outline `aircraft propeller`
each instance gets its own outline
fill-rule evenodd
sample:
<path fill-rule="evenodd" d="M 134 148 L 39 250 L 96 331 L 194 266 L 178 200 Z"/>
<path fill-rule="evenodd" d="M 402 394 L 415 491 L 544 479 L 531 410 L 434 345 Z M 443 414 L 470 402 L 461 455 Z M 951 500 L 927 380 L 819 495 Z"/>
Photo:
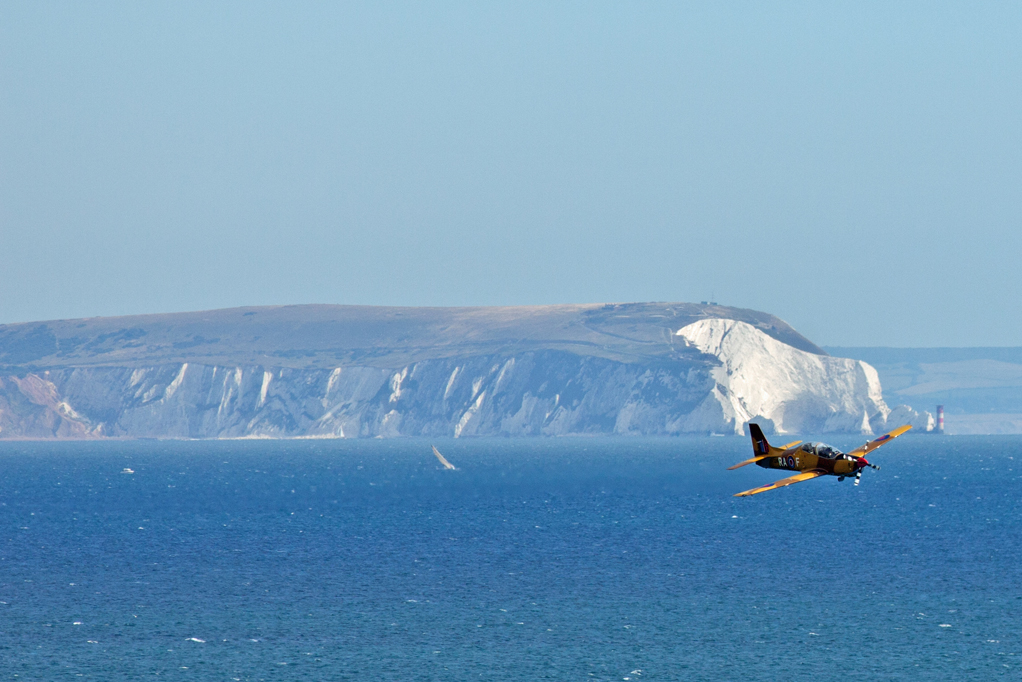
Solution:
<path fill-rule="evenodd" d="M 880 467 L 871 463 L 863 457 L 855 457 L 856 465 L 856 471 L 854 483 L 855 487 L 859 485 L 861 478 L 861 474 L 863 469 L 868 466 L 876 470 L 880 470 Z"/>

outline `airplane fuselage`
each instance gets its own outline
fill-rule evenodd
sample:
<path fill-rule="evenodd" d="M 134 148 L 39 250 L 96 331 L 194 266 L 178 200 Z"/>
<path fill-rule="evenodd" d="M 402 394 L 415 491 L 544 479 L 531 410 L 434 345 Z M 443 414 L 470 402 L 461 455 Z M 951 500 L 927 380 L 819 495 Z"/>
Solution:
<path fill-rule="evenodd" d="M 823 470 L 829 475 L 844 476 L 854 475 L 860 467 L 857 460 L 834 449 L 819 443 L 806 443 L 783 452 L 776 456 L 770 456 L 755 463 L 762 468 L 800 471 Z M 817 448 L 827 448 L 829 457 L 816 454 Z"/>

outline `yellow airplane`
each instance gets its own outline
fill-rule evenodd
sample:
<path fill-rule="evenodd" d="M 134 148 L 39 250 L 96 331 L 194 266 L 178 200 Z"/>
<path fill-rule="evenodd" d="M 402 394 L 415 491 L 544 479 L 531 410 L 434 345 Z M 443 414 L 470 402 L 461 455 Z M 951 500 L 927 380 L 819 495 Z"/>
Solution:
<path fill-rule="evenodd" d="M 879 471 L 879 467 L 866 460 L 865 455 L 911 429 L 909 425 L 902 426 L 847 453 L 842 452 L 824 443 L 795 441 L 779 447 L 770 446 L 760 427 L 754 423 L 749 425 L 755 457 L 728 468 L 732 470 L 753 463 L 763 468 L 788 470 L 803 472 L 794 476 L 736 494 L 735 496 L 749 496 L 825 475 L 836 475 L 841 482 L 848 476 L 855 476 L 855 486 L 859 484 L 862 470 L 868 466 Z"/>

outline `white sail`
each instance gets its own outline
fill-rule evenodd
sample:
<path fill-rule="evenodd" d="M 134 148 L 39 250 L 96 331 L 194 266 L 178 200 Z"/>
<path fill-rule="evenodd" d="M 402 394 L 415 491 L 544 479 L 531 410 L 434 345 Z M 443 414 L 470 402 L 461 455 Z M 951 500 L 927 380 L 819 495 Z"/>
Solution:
<path fill-rule="evenodd" d="M 455 470 L 456 468 L 439 452 L 435 446 L 431 446 L 434 454 L 438 459 L 445 469 L 450 470 Z"/>

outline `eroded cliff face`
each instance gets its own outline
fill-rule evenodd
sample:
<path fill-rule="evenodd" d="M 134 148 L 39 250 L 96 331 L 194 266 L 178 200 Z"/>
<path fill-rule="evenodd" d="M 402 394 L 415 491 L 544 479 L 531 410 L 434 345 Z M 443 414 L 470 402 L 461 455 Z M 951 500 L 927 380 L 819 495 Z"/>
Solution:
<path fill-rule="evenodd" d="M 775 340 L 744 322 L 725 319 L 706 319 L 686 326 L 676 332 L 677 336 L 721 362 L 710 373 L 715 382 L 714 388 L 699 407 L 708 427 L 724 422 L 740 434 L 742 425 L 751 420 L 769 424 L 777 433 L 805 433 L 836 432 L 869 434 L 885 426 L 890 411 L 884 402 L 879 378 L 875 370 L 865 362 L 805 352 Z"/>
<path fill-rule="evenodd" d="M 264 367 L 224 367 L 188 363 L 140 368 L 96 367 L 60 370 L 3 378 L 0 393 L 0 437 L 175 437 L 198 438 L 241 437 L 356 437 L 508 435 L 513 436 L 584 434 L 669 434 L 687 431 L 686 418 L 714 384 L 704 363 L 668 362 L 653 366 L 630 364 L 554 351 L 470 358 L 423 361 L 392 370 L 356 366 L 317 370 Z"/>
<path fill-rule="evenodd" d="M 885 426 L 889 410 L 884 404 L 876 372 L 866 363 L 799 350 L 745 322 L 726 319 L 704 319 L 670 332 L 674 355 L 627 362 L 557 349 L 429 359 L 390 368 L 353 364 L 321 369 L 255 365 L 240 366 L 189 362 L 136 367 L 96 366 L 59 368 L 0 377 L 0 437 L 171 437 L 194 438 L 267 437 L 525 436 L 585 434 L 671 435 L 689 433 L 744 433 L 744 424 L 754 418 L 777 433 L 873 432 Z"/>

